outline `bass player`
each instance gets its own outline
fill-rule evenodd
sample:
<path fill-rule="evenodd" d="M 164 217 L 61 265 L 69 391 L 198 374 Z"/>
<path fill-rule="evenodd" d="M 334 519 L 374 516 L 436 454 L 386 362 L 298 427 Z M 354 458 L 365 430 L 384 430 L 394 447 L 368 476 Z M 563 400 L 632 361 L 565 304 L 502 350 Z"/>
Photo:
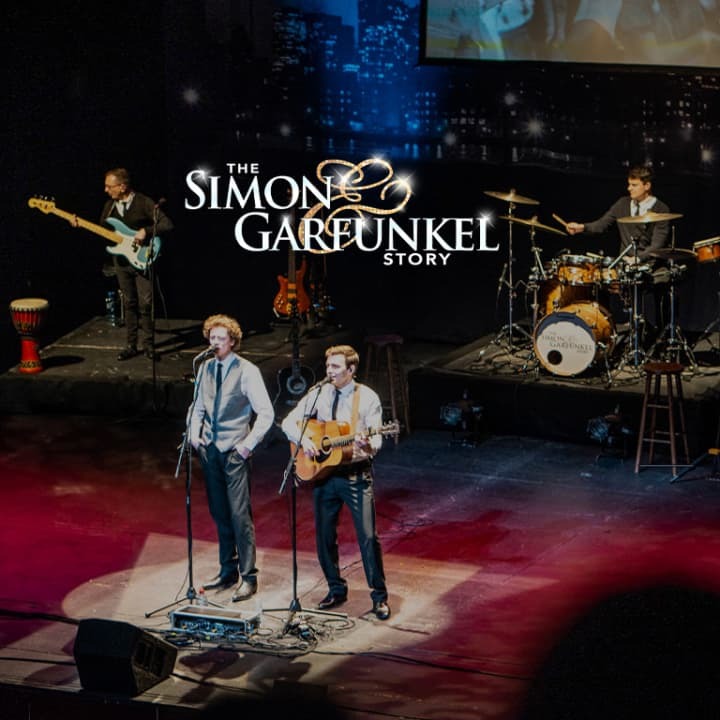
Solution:
<path fill-rule="evenodd" d="M 341 605 L 347 600 L 348 588 L 339 567 L 338 525 L 343 503 L 347 506 L 352 516 L 367 582 L 373 604 L 372 611 L 379 620 L 387 620 L 390 616 L 381 547 L 376 526 L 372 460 L 382 445 L 382 434 L 367 434 L 382 424 L 382 408 L 380 398 L 374 390 L 355 380 L 359 362 L 358 352 L 350 345 L 336 345 L 325 350 L 327 378 L 309 390 L 282 422 L 282 431 L 308 457 L 317 458 L 322 452 L 303 429 L 310 418 L 325 423 L 335 421 L 348 423 L 354 436 L 350 461 L 339 464 L 313 486 L 313 500 L 318 560 L 328 585 L 328 594 L 318 603 L 318 609 L 325 610 Z"/>

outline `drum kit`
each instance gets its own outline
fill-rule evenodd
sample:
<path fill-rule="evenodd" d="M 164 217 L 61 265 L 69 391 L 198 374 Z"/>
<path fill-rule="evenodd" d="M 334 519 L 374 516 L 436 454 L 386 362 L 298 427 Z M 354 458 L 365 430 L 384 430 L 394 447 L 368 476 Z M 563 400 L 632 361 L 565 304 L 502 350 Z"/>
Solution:
<path fill-rule="evenodd" d="M 616 258 L 593 253 L 577 254 L 564 249 L 549 262 L 543 262 L 535 240 L 537 231 L 567 237 L 566 230 L 543 224 L 537 217 L 523 218 L 515 215 L 516 205 L 539 205 L 539 201 L 520 195 L 513 189 L 508 192 L 484 191 L 487 195 L 508 203 L 508 212 L 498 218 L 508 222 L 508 257 L 498 283 L 498 299 L 503 288 L 507 289 L 507 322 L 485 348 L 480 350 L 479 362 L 492 344 L 504 349 L 508 356 L 523 359 L 522 371 L 544 369 L 556 376 L 575 377 L 599 367 L 610 385 L 620 371 L 628 368 L 639 373 L 644 362 L 651 357 L 678 360 L 683 352 L 693 368 L 696 361 L 676 319 L 676 285 L 691 260 L 720 259 L 720 236 L 695 243 L 693 250 L 674 248 L 674 233 L 671 247 L 650 252 L 648 261 L 638 262 L 636 242 L 632 241 Z M 669 301 L 669 322 L 647 353 L 642 348 L 643 323 L 641 294 L 656 282 L 667 282 Z M 531 267 L 527 281 L 515 284 L 513 277 L 513 225 L 529 228 Z M 530 332 L 514 321 L 514 302 L 521 283 L 532 297 L 532 315 Z M 641 215 L 618 218 L 619 223 L 654 223 L 671 221 L 684 217 L 676 213 L 647 212 Z M 625 334 L 619 333 L 609 307 L 611 303 L 622 308 L 629 320 Z M 554 214 L 557 223 L 567 228 L 567 223 Z M 663 267 L 653 269 L 656 261 Z"/>

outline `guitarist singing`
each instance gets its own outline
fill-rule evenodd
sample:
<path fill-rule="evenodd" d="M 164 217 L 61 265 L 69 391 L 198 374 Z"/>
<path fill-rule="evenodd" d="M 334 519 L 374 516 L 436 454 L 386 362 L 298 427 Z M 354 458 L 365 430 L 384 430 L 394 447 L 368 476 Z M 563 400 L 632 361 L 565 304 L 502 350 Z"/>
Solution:
<path fill-rule="evenodd" d="M 108 197 L 102 210 L 100 221 L 102 225 L 110 218 L 118 219 L 131 230 L 136 231 L 132 241 L 141 246 L 149 243 L 157 236 L 164 236 L 173 229 L 173 223 L 160 207 L 162 201 L 157 203 L 149 197 L 133 189 L 129 173 L 125 168 L 116 168 L 105 172 L 104 189 Z M 143 352 L 150 360 L 156 358 L 153 340 L 152 272 L 135 269 L 123 255 L 113 255 L 115 271 L 122 297 L 127 335 L 127 345 L 116 358 L 122 362 Z M 78 226 L 78 219 L 74 217 L 70 224 Z"/>
<path fill-rule="evenodd" d="M 372 459 L 382 445 L 382 435 L 376 433 L 367 437 L 371 429 L 380 427 L 382 420 L 381 402 L 376 392 L 355 380 L 360 355 L 350 345 L 337 345 L 325 350 L 327 378 L 309 390 L 282 422 L 282 429 L 292 444 L 301 446 L 300 452 L 311 458 L 319 457 L 323 452 L 308 432 L 300 433 L 311 417 L 315 422 L 334 425 L 334 421 L 348 423 L 355 437 L 349 459 L 343 464 L 339 464 L 313 486 L 313 501 L 318 559 L 328 585 L 328 593 L 318 604 L 318 609 L 328 609 L 345 603 L 348 593 L 347 581 L 340 574 L 337 530 L 342 505 L 346 504 L 352 516 L 372 601 L 372 611 L 379 620 L 387 620 L 390 615 L 380 542 L 376 528 Z"/>

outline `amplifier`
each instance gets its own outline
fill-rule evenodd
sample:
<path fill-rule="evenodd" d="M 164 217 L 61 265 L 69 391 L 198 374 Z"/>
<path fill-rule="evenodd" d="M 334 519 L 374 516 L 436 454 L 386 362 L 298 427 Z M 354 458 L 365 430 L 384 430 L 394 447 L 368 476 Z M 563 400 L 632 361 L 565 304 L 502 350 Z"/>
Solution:
<path fill-rule="evenodd" d="M 215 608 L 204 606 L 188 606 L 170 613 L 172 628 L 177 631 L 200 635 L 208 639 L 228 638 L 239 635 L 249 636 L 255 633 L 260 624 L 261 610 L 253 615 L 225 608 Z"/>

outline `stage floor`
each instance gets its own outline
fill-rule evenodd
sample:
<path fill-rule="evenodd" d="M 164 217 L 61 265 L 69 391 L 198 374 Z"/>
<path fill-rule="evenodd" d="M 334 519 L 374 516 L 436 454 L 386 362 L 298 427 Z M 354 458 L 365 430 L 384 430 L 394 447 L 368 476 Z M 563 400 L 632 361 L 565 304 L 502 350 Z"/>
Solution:
<path fill-rule="evenodd" d="M 339 618 L 310 613 L 326 590 L 315 559 L 310 488 L 303 486 L 296 491 L 298 630 L 284 633 L 293 597 L 292 493 L 280 489 L 289 449 L 278 439 L 256 454 L 252 500 L 257 525 L 259 593 L 247 602 L 232 604 L 229 591 L 208 594 L 219 606 L 261 618 L 257 633 L 245 638 L 196 638 L 181 646 L 172 674 L 133 699 L 83 691 L 72 654 L 78 621 L 89 618 L 123 621 L 165 638 L 174 627 L 169 611 L 186 608 L 191 558 L 195 588 L 216 572 L 216 545 L 198 464 L 178 461 L 182 424 L 165 417 L 104 417 L 53 414 L 3 416 L 0 492 L 5 518 L 0 532 L 2 577 L 0 677 L 6 720 L 29 717 L 28 706 L 82 719 L 113 710 L 109 717 L 173 718 L 210 707 L 221 697 L 246 702 L 265 696 L 288 698 L 294 718 L 305 704 L 318 716 L 318 698 L 325 698 L 348 718 L 520 718 L 526 694 L 561 637 L 587 612 L 620 593 L 647 604 L 648 616 L 632 621 L 646 632 L 664 628 L 649 647 L 633 646 L 632 630 L 624 628 L 623 657 L 601 684 L 631 686 L 636 696 L 649 702 L 651 691 L 669 703 L 660 659 L 667 653 L 696 653 L 714 673 L 716 645 L 698 647 L 697 622 L 709 644 L 713 626 L 681 592 L 720 590 L 719 488 L 711 466 L 704 462 L 673 484 L 667 472 L 647 469 L 636 476 L 630 461 L 598 455 L 596 447 L 517 436 L 488 437 L 478 444 L 454 442 L 450 431 L 419 430 L 383 447 L 376 466 L 377 509 L 393 615 L 386 623 L 369 614 L 371 604 L 349 518 L 341 525 L 341 562 L 351 592 Z M 564 695 L 564 703 L 576 701 L 571 689 L 591 681 L 598 650 L 585 647 Z M 647 592 L 671 592 L 671 605 L 657 615 Z M 629 654 L 641 653 L 643 672 L 623 678 Z M 684 680 L 683 664 L 672 664 L 672 684 Z M 595 717 L 590 711 L 565 717 Z M 188 545 L 188 507 L 192 544 Z"/>

